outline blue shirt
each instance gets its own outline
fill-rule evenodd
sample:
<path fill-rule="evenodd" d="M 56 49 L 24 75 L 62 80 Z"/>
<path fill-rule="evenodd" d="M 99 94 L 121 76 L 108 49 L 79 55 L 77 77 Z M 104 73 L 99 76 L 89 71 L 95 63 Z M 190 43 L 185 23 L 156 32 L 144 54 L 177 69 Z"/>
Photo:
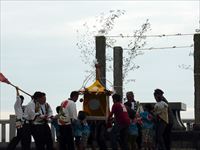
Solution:
<path fill-rule="evenodd" d="M 134 135 L 137 136 L 138 134 L 138 128 L 136 123 L 132 121 L 131 122 L 129 128 L 129 133 L 130 135 Z"/>
<path fill-rule="evenodd" d="M 149 112 L 145 111 L 143 112 L 142 113 L 141 111 L 140 116 L 142 119 L 143 125 L 142 123 L 142 128 L 147 129 L 153 129 L 154 125 L 153 121 L 153 117 Z"/>
<path fill-rule="evenodd" d="M 79 137 L 85 136 L 89 136 L 90 132 L 90 129 L 88 124 L 86 123 L 88 122 L 81 123 L 81 121 L 80 120 L 76 120 L 73 127 L 74 131 L 74 136 L 76 137 L 81 136 Z"/>

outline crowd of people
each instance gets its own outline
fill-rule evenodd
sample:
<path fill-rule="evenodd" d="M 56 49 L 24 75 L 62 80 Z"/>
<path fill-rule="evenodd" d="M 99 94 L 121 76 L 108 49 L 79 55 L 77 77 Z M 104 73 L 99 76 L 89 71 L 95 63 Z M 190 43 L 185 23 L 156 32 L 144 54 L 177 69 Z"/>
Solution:
<path fill-rule="evenodd" d="M 55 149 L 64 150 L 83 150 L 87 149 L 91 135 L 95 134 L 92 132 L 97 132 L 87 119 L 87 114 L 83 111 L 77 112 L 76 103 L 79 96 L 79 91 L 72 91 L 69 98 L 63 101 L 56 109 L 57 114 L 53 115 L 51 107 L 46 101 L 46 94 L 42 92 L 38 91 L 33 94 L 32 99 L 26 106 L 23 106 L 24 97 L 20 95 L 18 87 L 16 87 L 17 98 L 14 106 L 16 117 L 17 136 L 12 139 L 8 145 L 7 150 L 14 150 L 19 142 L 21 142 L 21 150 L 31 150 L 31 137 L 33 137 L 35 144 L 37 150 L 51 150 Z M 126 100 L 124 103 L 122 96 L 116 93 L 112 95 L 113 104 L 108 117 L 105 123 L 104 130 L 100 129 L 95 135 L 98 135 L 106 131 L 111 144 L 112 150 L 119 150 L 119 146 L 121 150 L 170 150 L 170 137 L 173 124 L 173 118 L 168 102 L 164 96 L 164 92 L 160 89 L 155 89 L 153 94 L 156 101 L 155 105 L 148 103 L 143 106 L 134 98 L 134 93 L 130 91 L 126 93 Z M 49 124 L 50 121 L 55 129 L 57 145 L 55 148 Z M 100 150 L 107 150 L 107 143 L 100 142 L 100 146 Z M 91 146 L 93 150 L 96 147 Z M 105 146 L 101 149 L 101 145 Z M 94 136 L 92 140 L 95 140 Z"/>
<path fill-rule="evenodd" d="M 111 139 L 112 149 L 117 150 L 117 142 L 118 142 L 122 150 L 170 150 L 171 143 L 170 142 L 171 131 L 173 124 L 173 116 L 168 104 L 168 102 L 164 96 L 164 92 L 159 89 L 155 89 L 154 93 L 154 97 L 156 101 L 155 105 L 148 103 L 143 106 L 137 101 L 134 98 L 134 93 L 131 91 L 126 93 L 126 98 L 127 100 L 123 105 L 121 96 L 117 94 L 112 95 L 113 101 L 113 105 L 108 119 L 110 119 L 113 114 L 115 119 L 114 125 L 111 131 L 112 138 Z"/>

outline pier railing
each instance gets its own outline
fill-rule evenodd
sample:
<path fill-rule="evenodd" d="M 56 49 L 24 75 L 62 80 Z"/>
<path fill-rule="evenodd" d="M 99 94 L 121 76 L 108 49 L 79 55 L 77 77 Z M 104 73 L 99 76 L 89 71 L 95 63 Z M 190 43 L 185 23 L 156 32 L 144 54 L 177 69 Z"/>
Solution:
<path fill-rule="evenodd" d="M 174 124 L 172 134 L 172 150 L 181 150 L 185 149 L 190 150 L 199 150 L 200 148 L 200 131 L 197 131 L 193 130 L 194 119 L 181 119 L 180 112 L 181 111 L 185 111 L 186 109 L 186 105 L 182 103 L 178 102 L 179 103 L 171 103 L 169 104 L 172 110 L 174 116 L 173 121 L 174 119 Z M 15 115 L 11 115 L 10 114 L 9 119 L 0 120 L 0 149 L 2 149 L 2 150 L 6 149 L 6 146 L 11 139 L 16 135 L 15 120 Z M 53 126 L 49 123 L 51 129 L 53 140 L 56 141 L 55 134 L 55 130 Z M 34 150 L 34 140 L 32 140 L 32 145 Z M 55 144 L 57 143 L 55 142 L 54 142 Z"/>
<path fill-rule="evenodd" d="M 6 119 L 0 120 L 0 143 L 6 143 L 10 141 L 15 135 L 16 134 L 15 121 L 15 115 L 10 115 L 9 119 Z M 189 131 L 194 130 L 192 128 L 194 121 L 194 119 L 182 119 L 182 121 L 186 127 L 186 131 Z M 52 133 L 52 135 L 55 141 L 55 130 L 51 125 L 50 123 L 50 125 Z"/>
<path fill-rule="evenodd" d="M 170 105 L 172 109 L 174 116 L 174 129 L 172 130 L 179 130 L 188 131 L 192 131 L 193 129 L 193 127 L 194 119 L 181 119 L 180 115 L 180 111 L 185 111 L 186 109 L 186 105 L 182 103 L 178 102 L 179 103 L 170 103 Z M 15 115 L 11 115 L 10 114 L 9 119 L 0 120 L 0 143 L 4 143 L 8 142 L 16 135 L 15 120 Z M 52 134 L 52 136 L 55 142 L 55 131 L 54 126 L 53 128 L 51 124 L 49 124 L 51 128 Z M 144 102 L 143 104 L 145 104 Z"/>
<path fill-rule="evenodd" d="M 0 120 L 0 144 L 2 143 L 6 143 L 10 141 L 12 138 L 16 136 L 16 130 L 15 123 L 16 119 L 15 115 L 11 115 L 10 114 L 9 119 L 6 119 Z M 49 123 L 51 130 L 53 139 L 55 142 L 55 131 L 54 127 L 50 124 Z"/>

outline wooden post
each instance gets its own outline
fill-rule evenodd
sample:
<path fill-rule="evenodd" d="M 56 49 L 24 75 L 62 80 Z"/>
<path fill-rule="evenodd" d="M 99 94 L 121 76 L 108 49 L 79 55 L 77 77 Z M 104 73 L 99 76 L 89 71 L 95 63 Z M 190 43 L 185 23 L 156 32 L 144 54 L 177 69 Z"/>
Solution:
<path fill-rule="evenodd" d="M 100 80 L 105 87 L 106 87 L 106 53 L 105 55 L 106 47 L 106 40 L 104 36 L 97 36 L 96 38 L 95 36 L 96 48 L 96 58 L 98 62 L 98 63 L 101 67 L 100 68 L 100 76 L 101 80 Z"/>
<path fill-rule="evenodd" d="M 200 110 L 200 34 L 194 34 L 194 87 L 195 101 L 194 101 L 195 119 L 194 130 L 200 130 L 200 116 L 199 118 Z"/>
<path fill-rule="evenodd" d="M 117 94 L 120 94 L 123 98 L 123 67 L 122 69 L 123 65 L 123 49 L 120 47 L 114 47 L 114 57 L 113 55 L 114 61 L 114 74 L 113 72 L 114 80 L 114 88 Z"/>

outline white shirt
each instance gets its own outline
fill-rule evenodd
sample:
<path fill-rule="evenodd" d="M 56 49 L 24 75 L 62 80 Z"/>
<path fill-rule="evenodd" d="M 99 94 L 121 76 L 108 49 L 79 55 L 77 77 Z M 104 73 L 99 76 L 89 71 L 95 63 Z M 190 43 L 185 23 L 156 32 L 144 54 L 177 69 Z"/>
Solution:
<path fill-rule="evenodd" d="M 64 124 L 69 124 L 71 123 L 71 119 L 76 119 L 77 121 L 77 111 L 75 102 L 71 100 L 66 100 L 62 102 L 61 105 L 61 113 L 64 113 L 60 115 L 64 118 L 59 118 L 65 122 Z M 63 125 L 59 120 L 58 123 L 59 125 Z"/>
<path fill-rule="evenodd" d="M 26 106 L 24 113 L 25 113 L 24 118 L 27 120 L 34 120 L 36 115 L 37 115 L 39 114 L 36 114 L 35 109 L 35 103 L 32 99 Z"/>
<path fill-rule="evenodd" d="M 135 103 L 137 102 L 131 102 L 131 109 L 134 110 L 135 110 Z"/>
<path fill-rule="evenodd" d="M 23 113 L 24 115 L 23 111 L 22 106 L 22 101 L 19 95 L 18 97 L 17 95 L 16 100 L 16 101 L 14 105 L 15 114 L 17 119 L 23 120 Z"/>
<path fill-rule="evenodd" d="M 169 123 L 168 112 L 168 104 L 163 101 L 159 101 L 161 102 L 157 102 L 154 107 L 154 110 L 155 114 L 156 114 L 167 123 Z"/>
<path fill-rule="evenodd" d="M 161 102 L 157 102 L 154 107 L 155 109 L 156 111 L 157 109 L 156 113 L 157 111 L 157 114 L 161 113 L 162 110 L 166 107 L 168 107 L 168 104 L 163 101 L 159 101 Z"/>
<path fill-rule="evenodd" d="M 51 117 L 53 114 L 52 110 L 49 104 L 46 103 L 41 105 L 40 103 L 40 109 L 39 113 L 43 115 L 48 115 L 46 116 Z M 48 108 L 47 113 L 46 111 L 46 107 L 49 107 Z M 47 106 L 47 105 L 48 105 L 49 106 Z"/>
<path fill-rule="evenodd" d="M 28 120 L 33 120 L 33 124 L 43 124 L 44 122 L 40 117 L 40 115 L 46 115 L 47 117 L 51 117 L 53 114 L 52 110 L 49 104 L 46 103 L 41 105 L 41 104 L 38 103 L 39 110 L 37 113 L 35 109 L 36 107 L 36 105 L 34 101 L 32 100 L 33 101 L 29 102 L 25 109 L 25 114 L 26 114 L 25 118 Z M 47 109 L 45 108 L 48 107 Z"/>

